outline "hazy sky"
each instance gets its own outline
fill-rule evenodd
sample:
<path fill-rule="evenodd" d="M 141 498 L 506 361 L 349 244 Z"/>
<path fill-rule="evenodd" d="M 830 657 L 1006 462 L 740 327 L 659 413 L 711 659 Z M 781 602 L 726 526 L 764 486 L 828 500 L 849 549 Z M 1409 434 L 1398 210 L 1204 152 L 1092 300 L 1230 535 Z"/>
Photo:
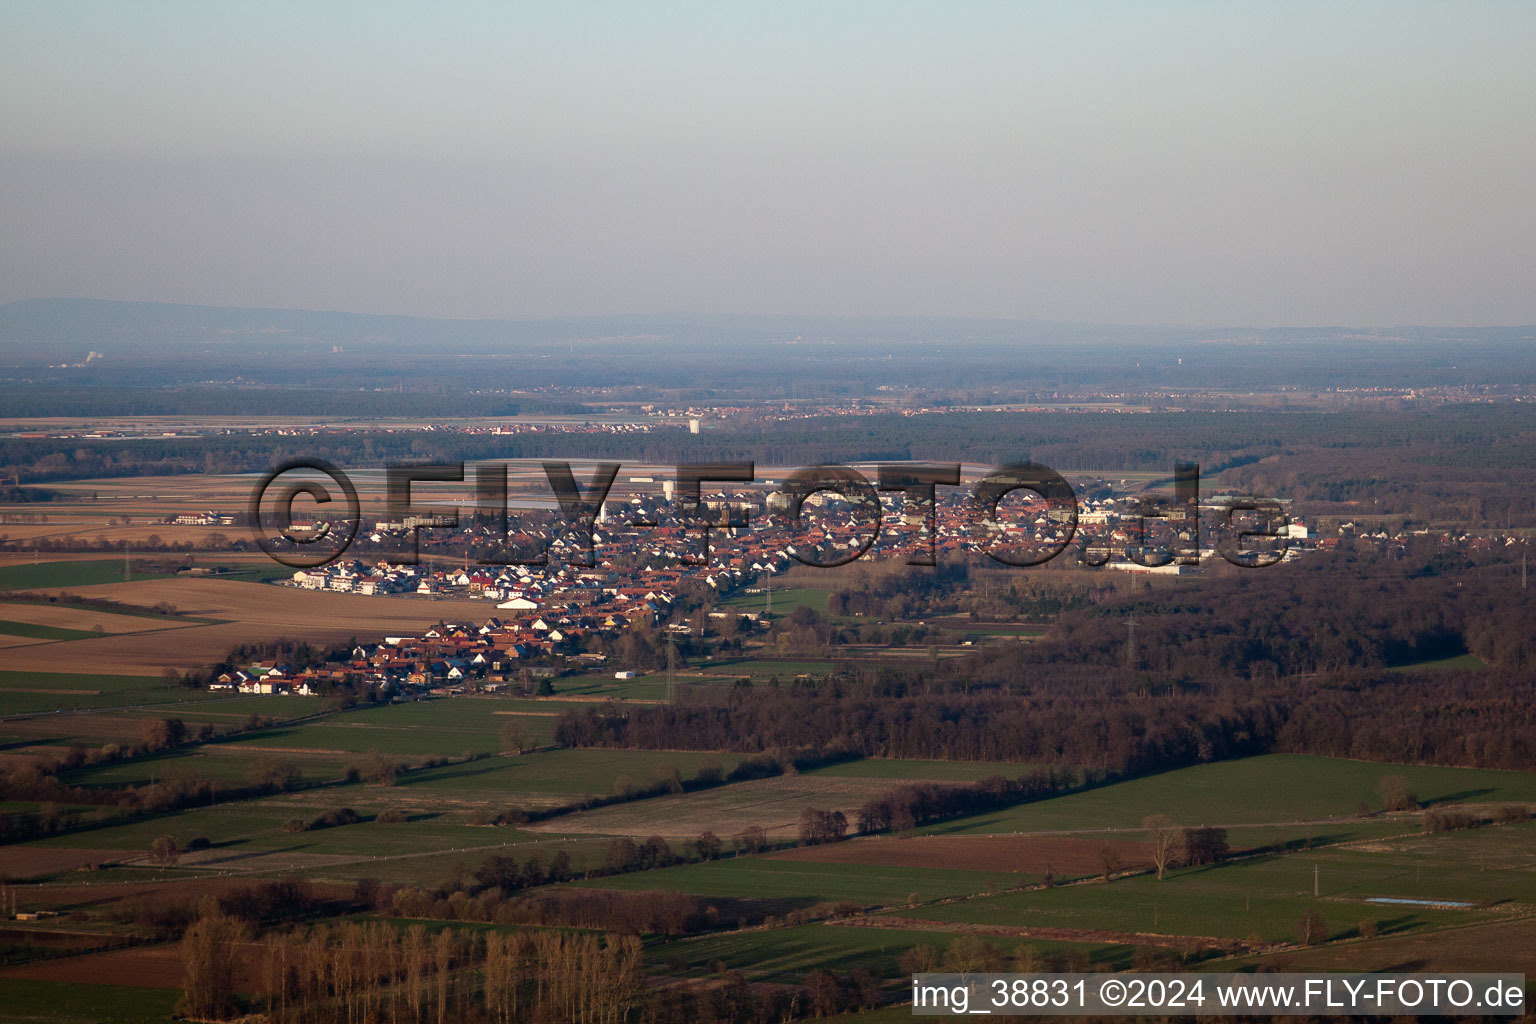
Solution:
<path fill-rule="evenodd" d="M 940 314 L 1190 324 L 1491 324 L 1536 322 L 1536 3 L 731 3 L 519 4 L 0 2 L 0 300 L 68 296 L 493 317 L 662 311 Z"/>

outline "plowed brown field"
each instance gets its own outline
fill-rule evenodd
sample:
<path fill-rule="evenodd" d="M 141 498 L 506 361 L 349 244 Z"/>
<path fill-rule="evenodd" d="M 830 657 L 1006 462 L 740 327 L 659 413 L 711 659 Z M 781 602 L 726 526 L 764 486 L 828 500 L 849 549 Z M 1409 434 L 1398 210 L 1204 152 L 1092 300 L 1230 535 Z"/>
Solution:
<path fill-rule="evenodd" d="M 165 667 L 204 668 L 217 661 L 236 645 L 256 639 L 283 637 L 332 644 L 355 636 L 361 639 L 417 631 L 443 618 L 480 622 L 496 613 L 492 602 L 466 600 L 428 600 L 403 597 L 374 597 L 300 590 L 273 585 L 214 579 L 166 578 L 133 582 L 69 588 L 71 593 L 144 606 L 167 602 L 184 614 L 231 620 L 223 624 L 190 626 L 156 632 L 75 640 L 7 650 L 6 668 L 13 671 L 88 672 L 122 675 L 158 675 Z"/>

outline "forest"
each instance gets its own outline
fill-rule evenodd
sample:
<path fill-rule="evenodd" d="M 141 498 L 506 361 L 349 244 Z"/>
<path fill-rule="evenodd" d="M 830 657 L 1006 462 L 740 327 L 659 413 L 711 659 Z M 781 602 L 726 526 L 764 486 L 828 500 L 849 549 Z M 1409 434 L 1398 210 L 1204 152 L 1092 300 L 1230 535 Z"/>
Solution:
<path fill-rule="evenodd" d="M 589 708 L 561 715 L 555 737 L 565 745 L 679 749 L 769 750 L 794 747 L 840 747 L 865 756 L 999 761 L 1089 766 L 1110 779 L 1259 753 L 1278 752 L 1528 770 L 1536 767 L 1536 643 L 1530 631 L 1536 596 L 1522 587 L 1518 564 L 1494 557 L 1480 562 L 1424 550 L 1400 561 L 1381 555 L 1343 553 L 1270 570 L 1202 580 L 1197 584 L 1105 598 L 1063 614 L 1037 643 L 987 645 L 968 655 L 912 667 L 844 660 L 826 682 L 735 687 L 727 700 L 632 709 L 625 717 Z M 1434 662 L 1467 652 L 1477 657 L 1483 668 L 1439 667 Z M 1135 646 L 1128 646 L 1126 624 L 1134 616 L 1140 627 Z"/>

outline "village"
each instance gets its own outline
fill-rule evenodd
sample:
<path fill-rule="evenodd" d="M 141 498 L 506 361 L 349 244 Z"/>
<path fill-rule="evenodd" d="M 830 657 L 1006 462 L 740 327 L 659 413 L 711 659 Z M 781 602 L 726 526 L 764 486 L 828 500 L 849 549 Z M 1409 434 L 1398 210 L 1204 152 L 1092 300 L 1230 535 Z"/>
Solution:
<path fill-rule="evenodd" d="M 472 519 L 452 528 L 428 517 L 376 523 L 373 531 L 358 535 L 355 547 L 396 550 L 413 541 L 423 553 L 465 557 L 462 567 L 443 567 L 382 559 L 371 566 L 356 558 L 296 572 L 281 585 L 369 596 L 404 595 L 485 599 L 504 611 L 533 612 L 553 605 L 591 606 L 595 594 L 618 605 L 657 600 L 670 604 L 680 586 L 694 584 L 722 596 L 798 564 L 831 568 L 860 558 L 899 558 L 916 565 L 1019 548 L 1049 553 L 1072 544 L 1087 564 L 1131 572 L 1189 576 L 1206 560 L 1219 557 L 1217 541 L 1235 532 L 1227 520 L 1228 498 L 1203 501 L 1194 512 L 1175 506 L 1153 512 L 1137 497 L 1105 495 L 1080 500 L 1076 520 L 1027 491 L 994 518 L 978 516 L 976 505 L 958 492 L 929 503 L 882 493 L 878 530 L 869 513 L 829 489 L 806 495 L 798 526 L 790 527 L 782 516 L 791 500 L 784 490 L 719 491 L 701 496 L 702 519 L 679 508 L 668 480 L 663 493 L 603 503 L 589 534 L 542 510 L 518 512 L 508 548 L 485 522 Z M 1298 518 L 1277 527 L 1288 558 L 1315 543 L 1310 528 Z M 520 558 L 493 557 L 515 548 Z"/>

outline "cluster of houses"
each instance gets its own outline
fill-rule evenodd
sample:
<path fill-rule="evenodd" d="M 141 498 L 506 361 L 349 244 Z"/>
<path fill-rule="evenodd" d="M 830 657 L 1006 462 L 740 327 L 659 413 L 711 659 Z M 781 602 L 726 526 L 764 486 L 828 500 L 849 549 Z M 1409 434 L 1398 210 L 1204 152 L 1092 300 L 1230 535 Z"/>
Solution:
<path fill-rule="evenodd" d="M 164 521 L 165 525 L 222 526 L 233 526 L 236 520 L 233 514 L 210 511 L 184 513 L 166 517 Z"/>
<path fill-rule="evenodd" d="M 385 636 L 380 642 L 356 644 L 345 660 L 300 668 L 273 661 L 258 661 L 220 674 L 209 683 L 209 690 L 258 695 L 314 695 L 332 692 L 337 686 L 370 687 L 381 697 L 399 701 L 476 691 L 495 692 L 513 684 L 527 686 L 531 680 L 552 676 L 567 667 L 586 669 L 603 666 L 608 656 L 585 649 L 593 638 L 612 637 L 640 622 L 655 622 L 672 598 L 654 590 L 641 594 L 624 588 L 611 590 L 584 602 L 551 601 L 541 613 L 520 607 L 533 602 L 514 598 L 519 612 L 473 624 L 440 622 L 413 636 Z M 687 634 L 692 627 L 672 623 L 667 630 Z M 756 613 L 742 612 L 739 617 L 756 621 Z M 634 672 L 620 671 L 617 678 L 633 678 Z M 732 611 L 710 613 L 714 617 L 739 614 Z"/>
<path fill-rule="evenodd" d="M 562 661 L 591 668 L 607 660 L 602 654 L 581 652 L 582 640 L 587 636 L 625 629 L 631 620 L 623 613 L 590 614 L 573 605 L 561 611 L 506 619 L 493 617 L 481 624 L 439 623 L 414 636 L 392 636 L 353 647 L 346 660 L 299 669 L 267 660 L 221 674 L 209 683 L 209 690 L 246 694 L 311 695 L 330 692 L 338 686 L 367 686 L 387 699 L 406 700 L 478 690 L 494 692 L 514 683 L 554 674 Z"/>
<path fill-rule="evenodd" d="M 242 694 L 289 695 L 311 696 L 318 693 L 318 674 L 311 671 L 296 671 L 289 666 L 270 662 L 257 662 L 245 669 L 221 673 L 209 683 L 209 691 L 234 691 Z"/>
<path fill-rule="evenodd" d="M 800 529 L 772 527 L 768 512 L 783 509 L 789 500 L 782 491 L 759 492 L 750 496 L 705 495 L 704 506 L 723 515 L 727 503 L 746 504 L 751 519 L 746 527 L 713 529 L 707 562 L 697 526 L 678 521 L 670 502 L 638 497 L 627 503 L 606 502 L 593 530 L 591 568 L 583 568 L 585 538 L 562 533 L 550 517 L 519 523 L 522 542 L 548 551 L 549 566 L 464 565 L 461 569 L 354 559 L 296 572 L 283 584 L 303 589 L 376 596 L 465 597 L 494 601 L 500 611 L 535 612 L 559 605 L 608 605 L 629 616 L 632 602 L 670 604 L 679 586 L 688 580 L 724 594 L 790 567 L 797 559 L 835 565 L 856 556 L 906 558 L 930 547 L 941 557 L 1026 541 L 1049 549 L 1073 537 L 1106 553 L 1107 565 L 1118 570 L 1181 573 L 1194 570 L 1173 556 L 1196 550 L 1195 520 L 1181 508 L 1170 509 L 1166 530 L 1146 531 L 1133 498 L 1104 497 L 1081 500 L 1074 528 L 1069 515 L 1041 500 L 1018 501 L 1008 523 L 978 519 L 965 494 L 952 492 L 930 507 L 907 505 L 901 495 L 881 495 L 883 525 L 872 542 L 866 512 L 821 490 L 805 500 Z M 433 527 L 433 522 L 378 523 L 366 541 L 398 543 L 402 532 L 428 525 L 416 535 L 423 551 L 462 549 L 464 540 L 488 539 L 483 526 Z M 1225 521 L 1223 504 L 1207 502 L 1199 507 L 1199 561 L 1215 557 L 1214 545 Z M 1293 550 L 1311 540 L 1307 526 L 1293 521 L 1284 530 Z"/>

